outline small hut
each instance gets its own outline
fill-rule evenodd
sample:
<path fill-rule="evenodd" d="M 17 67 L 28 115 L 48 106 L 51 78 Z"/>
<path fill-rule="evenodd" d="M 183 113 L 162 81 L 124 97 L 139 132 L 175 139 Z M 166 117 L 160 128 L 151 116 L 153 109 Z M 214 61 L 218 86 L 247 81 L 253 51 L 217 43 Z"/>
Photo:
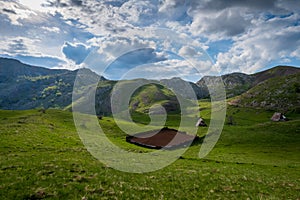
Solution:
<path fill-rule="evenodd" d="M 196 127 L 200 126 L 205 127 L 207 126 L 204 120 L 200 117 L 197 122 L 196 125 Z"/>
<path fill-rule="evenodd" d="M 271 120 L 272 121 L 276 122 L 283 121 L 287 121 L 287 119 L 282 113 L 276 112 L 275 112 L 272 117 Z"/>

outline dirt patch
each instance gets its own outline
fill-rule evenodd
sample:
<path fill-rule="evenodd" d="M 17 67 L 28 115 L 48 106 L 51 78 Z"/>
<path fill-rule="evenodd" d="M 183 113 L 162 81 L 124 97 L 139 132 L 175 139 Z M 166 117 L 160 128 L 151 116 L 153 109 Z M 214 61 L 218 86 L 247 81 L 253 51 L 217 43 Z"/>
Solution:
<path fill-rule="evenodd" d="M 190 144 L 192 142 L 198 137 L 193 135 L 189 135 L 185 132 L 178 131 L 174 129 L 164 128 L 160 130 L 156 130 L 140 133 L 139 133 L 133 136 L 127 136 L 126 139 L 127 142 L 135 144 L 141 146 L 154 149 L 159 149 L 164 148 L 169 149 L 183 147 Z"/>

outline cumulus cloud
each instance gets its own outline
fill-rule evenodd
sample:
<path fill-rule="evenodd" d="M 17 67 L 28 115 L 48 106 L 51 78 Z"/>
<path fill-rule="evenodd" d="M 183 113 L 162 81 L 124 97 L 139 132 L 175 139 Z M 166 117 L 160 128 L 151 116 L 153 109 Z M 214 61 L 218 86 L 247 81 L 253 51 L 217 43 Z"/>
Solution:
<path fill-rule="evenodd" d="M 24 41 L 21 37 L 21 39 L 17 39 L 13 40 L 12 41 L 9 45 L 8 43 L 8 48 L 12 51 L 10 52 L 19 53 L 23 53 L 28 51 L 28 50 L 25 44 L 24 45 Z"/>
<path fill-rule="evenodd" d="M 199 54 L 200 53 L 196 51 L 193 47 L 188 46 L 184 46 L 180 49 L 179 50 L 179 55 L 183 56 L 184 57 L 191 57 L 195 56 Z"/>
<path fill-rule="evenodd" d="M 33 55 L 38 56 L 36 55 L 41 55 L 41 53 L 35 49 L 35 45 L 37 41 L 37 40 L 26 38 L 28 37 L 10 37 L 3 40 L 0 42 L 1 46 L 0 49 L 3 54 L 10 55 Z M 1 39 L 1 35 L 0 37 Z"/>
<path fill-rule="evenodd" d="M 143 62 L 147 64 L 150 60 L 164 57 L 157 52 L 145 51 L 130 55 L 125 59 L 122 55 L 136 49 L 155 49 L 159 47 L 162 53 L 164 48 L 177 53 L 183 57 L 188 57 L 192 63 L 209 62 L 209 59 L 202 59 L 198 47 L 213 53 L 216 62 L 215 67 L 222 73 L 234 71 L 241 71 L 251 73 L 276 63 L 300 63 L 299 51 L 300 0 L 265 0 L 261 1 L 245 0 L 207 0 L 203 1 L 195 0 L 184 1 L 180 0 L 105 0 L 101 1 L 87 0 L 37 0 L 35 5 L 29 0 L 19 0 L 20 4 L 16 1 L 0 1 L 1 8 L 0 13 L 0 49 L 4 54 L 13 55 L 19 54 L 37 57 L 40 51 L 40 57 L 57 57 L 67 62 L 66 68 L 71 63 L 79 66 L 94 46 L 99 48 L 97 52 L 98 56 L 97 62 L 93 61 L 91 66 L 101 65 L 103 67 L 121 57 L 118 62 L 121 67 L 121 60 L 125 67 L 132 59 L 139 64 Z M 189 37 L 193 40 L 180 46 L 166 40 L 162 41 L 157 38 L 158 36 L 144 30 L 155 27 L 172 29 L 182 36 L 182 41 L 186 41 L 183 37 Z M 178 65 L 180 70 L 185 69 L 189 72 L 189 65 L 185 65 L 179 59 L 175 62 L 173 58 L 168 57 L 170 61 L 157 59 L 153 61 L 166 65 L 161 70 L 174 70 Z M 172 37 L 167 31 L 160 34 Z M 118 73 L 119 67 L 112 73 Z M 205 69 L 210 70 L 207 66 Z"/>
<path fill-rule="evenodd" d="M 251 19 L 247 19 L 244 15 L 245 10 L 238 8 L 228 8 L 223 10 L 214 12 L 209 14 L 205 13 L 198 14 L 194 16 L 194 19 L 191 25 L 191 32 L 195 35 L 203 35 L 208 38 L 212 40 L 227 39 L 236 35 L 244 33 L 251 24 Z"/>
<path fill-rule="evenodd" d="M 1 42 L 1 52 L 0 56 L 18 59 L 27 64 L 29 64 L 39 66 L 50 67 L 50 68 L 65 64 L 65 61 L 59 57 L 45 54 L 42 53 L 36 46 L 37 41 L 24 37 L 14 37 L 10 38 L 6 38 L 6 40 Z"/>
<path fill-rule="evenodd" d="M 285 18 L 275 17 L 267 21 L 262 20 L 258 20 L 255 27 L 251 28 L 247 33 L 236 38 L 233 45 L 228 52 L 218 53 L 216 66 L 221 70 L 228 72 L 237 71 L 239 70 L 244 72 L 253 73 L 260 69 L 264 68 L 270 63 L 276 62 L 281 63 L 289 60 L 293 57 L 300 60 L 300 34 L 299 36 L 300 26 L 293 23 L 300 17 L 296 14 L 290 16 Z"/>
<path fill-rule="evenodd" d="M 188 9 L 187 5 L 187 1 L 177 0 L 163 0 L 160 6 L 159 7 L 158 13 L 160 14 L 160 17 L 168 21 L 178 21 L 182 24 L 187 23 L 189 23 L 191 20 L 190 16 L 187 13 L 187 9 Z"/>
<path fill-rule="evenodd" d="M 197 35 L 201 35 L 206 37 L 211 40 L 215 40 L 230 39 L 235 36 L 237 36 L 246 33 L 251 27 L 256 25 L 252 23 L 258 18 L 267 14 L 271 15 L 282 14 L 286 14 L 291 12 L 285 8 L 283 8 L 279 1 L 274 0 L 258 1 L 244 0 L 240 1 L 236 0 L 225 1 L 219 0 L 209 0 L 204 2 L 202 1 L 191 1 L 191 6 L 188 13 L 193 19 L 190 29 L 192 34 Z"/>
<path fill-rule="evenodd" d="M 35 12 L 19 4 L 12 2 L 7 2 L 3 1 L 5 2 L 0 2 L 0 6 L 4 9 L 0 10 L 0 15 L 7 18 L 10 22 L 12 25 L 21 26 L 23 25 L 21 21 L 22 20 L 30 18 L 36 14 Z"/>
<path fill-rule="evenodd" d="M 90 39 L 92 34 L 79 27 L 71 25 L 64 21 L 59 13 L 54 14 L 50 13 L 44 13 L 37 10 L 31 10 L 30 8 L 13 1 L 4 1 L 0 3 L 5 9 L 0 10 L 1 19 L 0 20 L 0 56 L 7 56 L 19 58 L 25 62 L 29 61 L 37 65 L 41 65 L 50 67 L 54 67 L 54 63 L 59 65 L 67 61 L 61 51 L 61 49 L 65 41 L 70 41 L 78 43 L 82 41 L 86 42 L 86 40 Z M 12 11 L 7 12 L 7 8 Z M 59 61 L 56 60 L 57 57 Z"/>

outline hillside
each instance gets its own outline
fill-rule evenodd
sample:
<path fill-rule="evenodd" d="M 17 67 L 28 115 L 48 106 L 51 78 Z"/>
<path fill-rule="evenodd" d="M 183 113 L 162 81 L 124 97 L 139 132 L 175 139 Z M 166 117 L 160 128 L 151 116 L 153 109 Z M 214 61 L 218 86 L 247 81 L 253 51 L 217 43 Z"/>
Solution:
<path fill-rule="evenodd" d="M 276 67 L 260 72 L 253 74 L 254 80 L 253 84 L 254 86 L 262 82 L 271 78 L 282 77 L 294 74 L 300 73 L 300 68 L 289 66 L 276 66 Z"/>
<path fill-rule="evenodd" d="M 225 87 L 227 97 L 232 97 L 241 94 L 251 88 L 253 84 L 254 80 L 254 78 L 250 75 L 245 74 L 241 73 L 231 73 L 233 74 L 229 74 L 221 76 L 222 79 Z M 218 77 L 210 76 L 206 76 L 197 82 L 197 85 L 203 90 L 205 95 L 203 96 L 209 97 L 209 93 L 208 89 L 206 85 L 211 83 Z"/>
<path fill-rule="evenodd" d="M 245 93 L 237 97 L 230 101 L 230 105 L 235 105 L 249 107 L 262 108 L 284 112 L 289 111 L 293 111 L 300 112 L 300 73 L 289 75 L 286 76 L 271 78 L 265 81 L 260 83 Z"/>
<path fill-rule="evenodd" d="M 174 93 L 170 90 L 158 84 L 149 84 L 141 87 L 137 90 L 134 93 L 131 99 L 130 103 L 130 107 L 132 111 L 135 111 L 145 113 L 149 112 L 150 107 L 154 105 L 155 104 L 159 104 L 165 108 L 168 112 L 178 112 L 180 111 L 180 107 L 176 97 Z M 150 111 L 153 113 L 158 114 L 162 114 L 160 109 L 157 107 Z"/>
<path fill-rule="evenodd" d="M 282 77 L 290 75 L 299 73 L 300 72 L 300 68 L 293 67 L 289 66 L 276 66 L 276 67 L 260 72 L 253 74 L 247 75 L 249 74 L 239 73 L 234 73 L 223 75 L 221 77 L 224 83 L 225 88 L 227 96 L 227 98 L 230 98 L 235 96 L 240 95 L 247 91 L 253 87 L 271 78 Z M 209 92 L 206 86 L 206 84 L 213 82 L 213 80 L 217 78 L 213 76 L 205 76 L 197 82 L 197 85 L 202 89 L 204 96 L 209 96 Z"/>
<path fill-rule="evenodd" d="M 26 65 L 16 60 L 4 58 L 0 58 L 0 109 L 20 110 L 36 108 L 63 108 L 71 104 L 73 86 L 78 70 L 72 71 L 67 70 L 51 69 Z M 104 78 L 101 78 L 89 69 L 85 69 L 83 78 L 81 77 L 83 86 L 87 86 L 99 79 L 104 80 Z"/>

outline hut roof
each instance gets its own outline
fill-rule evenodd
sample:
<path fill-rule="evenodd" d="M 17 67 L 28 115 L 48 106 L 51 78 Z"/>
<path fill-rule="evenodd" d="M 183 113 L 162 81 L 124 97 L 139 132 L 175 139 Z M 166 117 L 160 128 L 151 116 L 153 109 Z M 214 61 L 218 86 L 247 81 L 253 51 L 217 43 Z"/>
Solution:
<path fill-rule="evenodd" d="M 164 128 L 160 130 L 156 130 L 140 133 L 133 136 L 128 136 L 126 137 L 126 141 L 137 145 L 149 148 L 158 149 L 164 148 L 168 149 L 180 147 L 184 146 L 191 143 L 198 136 L 190 135 L 186 134 L 185 132 L 181 132 L 174 129 Z"/>

